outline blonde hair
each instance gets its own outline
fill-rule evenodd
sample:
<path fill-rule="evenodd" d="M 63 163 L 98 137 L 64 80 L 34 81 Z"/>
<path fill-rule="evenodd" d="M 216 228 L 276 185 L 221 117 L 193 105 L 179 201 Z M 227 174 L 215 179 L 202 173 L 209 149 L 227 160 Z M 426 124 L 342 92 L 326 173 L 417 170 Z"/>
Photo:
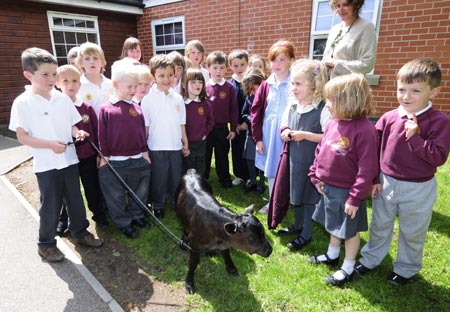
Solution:
<path fill-rule="evenodd" d="M 295 61 L 290 70 L 291 72 L 291 81 L 296 78 L 300 76 L 304 76 L 308 81 L 308 85 L 312 91 L 312 104 L 316 106 L 324 99 L 323 94 L 323 89 L 328 80 L 328 71 L 326 65 L 318 60 L 300 59 Z M 292 95 L 290 100 L 294 100 Z"/>
<path fill-rule="evenodd" d="M 353 74 L 342 75 L 334 78 L 325 84 L 324 93 L 325 98 L 333 103 L 333 108 L 331 109 L 334 118 L 343 120 L 344 119 L 355 119 L 369 116 L 372 110 L 371 103 L 372 97 L 371 90 L 363 74 L 351 73 Z"/>
<path fill-rule="evenodd" d="M 72 72 L 77 73 L 80 77 L 81 75 L 81 74 L 79 70 L 76 66 L 67 64 L 68 65 L 63 65 L 58 67 L 57 70 L 57 74 L 58 80 L 60 74 L 68 72 Z"/>
<path fill-rule="evenodd" d="M 200 60 L 200 64 L 202 63 L 205 56 L 205 50 L 203 44 L 198 40 L 192 40 L 188 42 L 185 47 L 185 56 L 188 57 L 192 49 L 195 48 L 199 50 L 203 55 L 202 60 Z"/>
<path fill-rule="evenodd" d="M 77 63 L 78 54 L 79 50 L 79 48 L 80 47 L 76 46 L 70 49 L 67 54 L 67 59 L 70 65 L 70 60 L 73 59 L 75 59 L 75 63 Z"/>
<path fill-rule="evenodd" d="M 111 67 L 111 79 L 114 83 L 115 82 L 121 81 L 124 77 L 129 77 L 138 81 L 139 77 L 139 75 L 138 66 L 133 63 L 128 59 L 120 59 L 122 60 L 115 61 Z"/>
<path fill-rule="evenodd" d="M 102 65 L 101 74 L 105 70 L 106 62 L 105 56 L 103 51 L 101 47 L 97 44 L 90 42 L 86 42 L 81 45 L 80 45 L 78 53 L 77 62 L 77 66 L 84 71 L 84 69 L 82 66 L 82 60 L 84 56 L 89 55 L 97 55 L 100 57 Z"/>
<path fill-rule="evenodd" d="M 150 71 L 149 67 L 145 65 L 139 64 L 140 65 L 135 65 L 136 67 L 136 73 L 138 74 L 138 78 L 141 79 L 146 79 L 151 81 L 155 80 L 150 72 Z"/>

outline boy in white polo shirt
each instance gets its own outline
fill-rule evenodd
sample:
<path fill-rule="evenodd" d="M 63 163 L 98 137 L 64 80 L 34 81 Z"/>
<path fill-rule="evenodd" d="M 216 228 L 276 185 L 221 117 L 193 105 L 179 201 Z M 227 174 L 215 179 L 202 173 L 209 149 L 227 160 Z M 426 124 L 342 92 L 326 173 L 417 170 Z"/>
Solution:
<path fill-rule="evenodd" d="M 155 82 L 150 91 L 142 100 L 141 104 L 148 135 L 147 143 L 152 162 L 151 189 L 151 193 L 152 205 L 155 216 L 159 218 L 164 218 L 164 208 L 167 197 L 175 210 L 175 192 L 182 174 L 182 157 L 189 155 L 188 143 L 185 126 L 186 124 L 186 113 L 184 101 L 180 94 L 176 93 L 172 88 L 175 70 L 175 66 L 173 62 L 167 55 L 160 54 L 151 58 L 150 63 L 151 72 L 155 79 Z"/>
<path fill-rule="evenodd" d="M 95 237 L 86 230 L 89 224 L 86 218 L 86 213 L 80 189 L 77 154 L 73 143 L 74 139 L 84 140 L 89 134 L 77 128 L 75 124 L 79 122 L 81 118 L 69 97 L 54 89 L 57 71 L 57 60 L 47 51 L 37 48 L 29 48 L 23 52 L 21 57 L 24 77 L 31 82 L 31 86 L 26 86 L 26 90 L 14 100 L 12 107 L 9 129 L 15 131 L 19 142 L 32 148 L 33 159 L 33 169 L 36 174 L 39 188 L 41 194 L 39 215 L 40 215 L 38 250 L 39 255 L 45 260 L 51 262 L 63 261 L 64 255 L 56 248 L 56 229 L 64 196 L 67 203 L 70 221 L 69 228 L 77 243 L 83 244 L 91 247 L 98 247 L 102 245 L 102 240 Z"/>

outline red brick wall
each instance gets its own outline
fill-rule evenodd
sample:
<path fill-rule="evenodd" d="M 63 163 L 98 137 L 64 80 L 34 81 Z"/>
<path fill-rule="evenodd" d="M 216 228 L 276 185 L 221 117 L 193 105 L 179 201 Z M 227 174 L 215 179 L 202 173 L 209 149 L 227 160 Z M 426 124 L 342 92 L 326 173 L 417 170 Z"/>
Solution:
<path fill-rule="evenodd" d="M 144 45 L 144 60 L 148 60 L 152 53 L 151 19 L 156 19 L 184 15 L 185 19 L 186 40 L 199 39 L 204 45 L 207 53 L 218 49 L 227 53 L 234 48 L 245 48 L 251 53 L 266 55 L 269 47 L 278 39 L 287 39 L 293 42 L 296 49 L 296 57 L 308 57 L 312 8 L 312 1 L 303 1 L 287 0 L 283 1 L 269 0 L 262 1 L 254 0 L 241 1 L 190 0 L 146 9 L 144 15 L 138 19 L 138 35 Z M 374 74 L 380 76 L 380 85 L 372 87 L 378 116 L 383 112 L 397 106 L 395 80 L 395 72 L 408 60 L 420 56 L 432 57 L 442 65 L 443 73 L 442 89 L 433 106 L 445 112 L 450 112 L 450 1 L 437 0 L 424 2 L 420 0 L 392 0 L 383 2 L 379 36 L 378 51 Z"/>
<path fill-rule="evenodd" d="M 107 60 L 107 69 L 120 56 L 124 40 L 130 35 L 137 36 L 137 25 L 135 16 L 116 13 L 82 9 L 60 6 L 50 5 L 18 0 L 3 0 L 0 9 L 0 21 L 1 25 L 0 34 L 1 38 L 0 45 L 0 125 L 8 124 L 12 102 L 24 89 L 24 85 L 30 83 L 23 77 L 20 56 L 23 50 L 35 46 L 45 49 L 53 53 L 47 17 L 47 10 L 70 13 L 98 16 L 101 44 Z"/>

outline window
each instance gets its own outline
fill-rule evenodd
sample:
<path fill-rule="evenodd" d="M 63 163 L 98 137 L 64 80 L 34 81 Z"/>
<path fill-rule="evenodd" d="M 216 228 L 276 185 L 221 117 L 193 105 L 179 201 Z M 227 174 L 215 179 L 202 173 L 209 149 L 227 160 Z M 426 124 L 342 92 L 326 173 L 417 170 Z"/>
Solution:
<path fill-rule="evenodd" d="M 335 25 L 341 22 L 339 16 L 332 11 L 330 7 L 330 0 L 313 0 L 313 11 L 311 31 L 310 52 L 310 56 L 314 59 L 322 59 L 329 31 Z M 379 24 L 379 19 L 381 0 L 366 0 L 362 8 L 361 9 L 360 16 L 374 23 L 376 31 L 378 30 Z"/>
<path fill-rule="evenodd" d="M 100 44 L 98 24 L 97 17 L 93 16 L 87 16 L 48 11 L 47 13 L 51 37 L 53 49 L 53 53 L 58 61 L 58 66 L 67 64 L 67 52 L 73 47 L 78 46 L 87 41 Z"/>
<path fill-rule="evenodd" d="M 185 39 L 184 20 L 184 16 L 179 16 L 171 18 L 155 20 L 151 22 L 153 38 L 152 37 L 153 44 L 153 48 L 154 54 L 168 53 L 175 50 L 179 52 L 184 55 Z"/>

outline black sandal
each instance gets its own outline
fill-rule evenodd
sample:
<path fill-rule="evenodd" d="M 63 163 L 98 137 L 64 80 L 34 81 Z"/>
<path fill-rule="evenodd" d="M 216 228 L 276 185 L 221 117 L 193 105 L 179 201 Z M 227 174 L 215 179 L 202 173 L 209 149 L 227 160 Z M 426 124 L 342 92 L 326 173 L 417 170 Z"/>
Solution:
<path fill-rule="evenodd" d="M 321 256 L 321 255 L 316 255 L 308 259 L 308 262 L 314 264 L 325 264 L 333 266 L 337 266 L 339 261 L 339 257 L 335 259 L 331 259 L 326 253 L 322 255 L 326 257 L 326 260 L 319 260 L 318 257 Z"/>
<path fill-rule="evenodd" d="M 334 277 L 334 273 L 330 275 L 327 276 L 325 280 L 330 285 L 339 287 L 343 286 L 346 282 L 351 281 L 355 272 L 354 270 L 351 274 L 349 274 L 345 271 L 342 269 L 341 269 L 336 272 L 341 272 L 344 276 L 344 278 L 339 280 Z"/>
<path fill-rule="evenodd" d="M 294 240 L 287 244 L 287 246 L 290 250 L 295 251 L 297 251 L 301 249 L 307 245 L 311 242 L 311 239 L 307 240 L 300 235 Z"/>

